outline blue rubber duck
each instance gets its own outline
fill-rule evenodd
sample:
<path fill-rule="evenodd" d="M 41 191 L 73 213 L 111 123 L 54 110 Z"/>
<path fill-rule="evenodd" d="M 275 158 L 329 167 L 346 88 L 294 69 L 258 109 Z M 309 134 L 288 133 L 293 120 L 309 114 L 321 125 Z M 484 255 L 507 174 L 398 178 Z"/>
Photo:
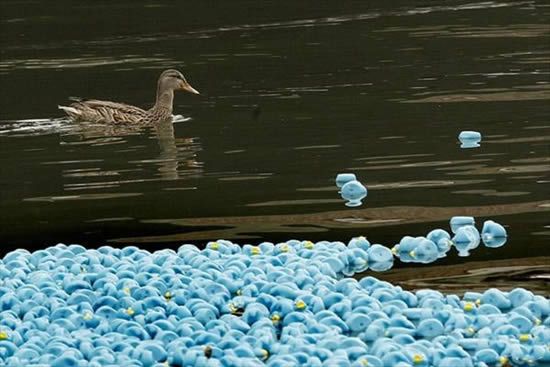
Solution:
<path fill-rule="evenodd" d="M 356 207 L 362 205 L 362 201 L 367 195 L 367 188 L 358 181 L 354 180 L 355 181 L 350 181 L 343 185 L 341 189 L 341 196 L 343 199 L 349 201 L 345 205 L 349 207 Z"/>

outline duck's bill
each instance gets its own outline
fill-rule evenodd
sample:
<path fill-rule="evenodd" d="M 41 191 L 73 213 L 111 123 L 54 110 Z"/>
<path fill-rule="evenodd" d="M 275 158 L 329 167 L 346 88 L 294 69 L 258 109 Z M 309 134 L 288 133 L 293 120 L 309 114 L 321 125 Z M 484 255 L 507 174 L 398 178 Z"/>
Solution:
<path fill-rule="evenodd" d="M 181 89 L 194 94 L 200 94 L 199 92 L 187 83 L 183 83 Z"/>

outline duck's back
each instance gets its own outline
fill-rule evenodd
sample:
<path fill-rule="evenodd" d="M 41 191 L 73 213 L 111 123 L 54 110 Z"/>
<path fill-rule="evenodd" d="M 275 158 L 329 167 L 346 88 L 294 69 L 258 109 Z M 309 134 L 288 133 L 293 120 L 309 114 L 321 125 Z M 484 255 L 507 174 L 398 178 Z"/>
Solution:
<path fill-rule="evenodd" d="M 87 100 L 73 103 L 68 107 L 60 106 L 69 116 L 76 120 L 98 123 L 140 123 L 145 120 L 147 120 L 148 115 L 147 111 L 137 107 L 122 103 L 118 103 L 109 101 L 95 100 Z"/>

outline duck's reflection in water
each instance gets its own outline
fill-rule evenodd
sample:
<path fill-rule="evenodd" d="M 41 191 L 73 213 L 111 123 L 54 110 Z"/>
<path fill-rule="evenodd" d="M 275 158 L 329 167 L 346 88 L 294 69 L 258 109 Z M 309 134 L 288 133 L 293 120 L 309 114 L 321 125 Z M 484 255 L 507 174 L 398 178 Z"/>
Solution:
<path fill-rule="evenodd" d="M 129 183 L 176 180 L 192 177 L 200 177 L 202 173 L 202 162 L 197 161 L 197 155 L 201 148 L 198 138 L 192 137 L 177 137 L 172 119 L 148 127 L 125 125 L 103 125 L 81 124 L 75 125 L 73 129 L 62 136 L 63 140 L 60 145 L 68 146 L 72 152 L 79 146 L 86 146 L 81 149 L 83 154 L 88 158 L 93 158 L 100 155 L 101 159 L 84 159 L 74 163 L 83 167 L 76 167 L 72 165 L 62 172 L 65 177 L 84 179 L 88 182 L 68 183 L 64 185 L 66 190 L 91 189 L 118 186 Z M 96 182 L 97 178 L 106 176 L 118 178 L 107 182 Z M 156 140 L 157 144 L 151 144 L 151 140 Z M 90 149 L 91 146 L 102 151 Z M 90 162 L 94 167 L 89 168 Z"/>
<path fill-rule="evenodd" d="M 178 149 L 176 145 L 176 140 L 172 121 L 164 121 L 159 124 L 154 126 L 156 136 L 160 148 L 159 161 L 159 166 L 158 170 L 162 178 L 166 180 L 175 180 L 179 178 L 178 169 L 179 164 L 178 159 Z"/>
<path fill-rule="evenodd" d="M 94 146 L 107 144 L 101 144 L 111 141 L 118 141 L 122 143 L 126 142 L 128 136 L 137 136 L 141 134 L 146 130 L 146 126 L 136 126 L 128 124 L 110 125 L 112 124 L 95 124 L 84 122 L 77 123 L 74 123 L 73 127 L 65 132 L 62 137 L 67 138 L 68 142 L 62 142 L 62 145 L 89 145 Z"/>
<path fill-rule="evenodd" d="M 184 137 L 178 138 L 175 137 L 174 126 L 172 120 L 167 120 L 155 125 L 154 130 L 160 149 L 160 153 L 158 158 L 159 164 L 158 170 L 161 178 L 165 180 L 177 180 L 183 176 L 198 175 L 202 172 L 202 163 L 196 160 L 196 154 L 201 149 L 195 138 Z M 181 163 L 183 167 L 181 172 L 178 170 Z"/>

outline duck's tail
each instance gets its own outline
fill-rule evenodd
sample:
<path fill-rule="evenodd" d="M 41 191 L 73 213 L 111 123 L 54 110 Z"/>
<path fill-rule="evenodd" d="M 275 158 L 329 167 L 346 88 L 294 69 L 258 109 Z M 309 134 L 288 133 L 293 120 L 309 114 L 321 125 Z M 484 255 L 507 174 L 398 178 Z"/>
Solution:
<path fill-rule="evenodd" d="M 66 113 L 71 117 L 76 119 L 80 117 L 81 115 L 81 111 L 73 107 L 65 106 L 58 105 L 58 108 L 62 110 Z"/>

